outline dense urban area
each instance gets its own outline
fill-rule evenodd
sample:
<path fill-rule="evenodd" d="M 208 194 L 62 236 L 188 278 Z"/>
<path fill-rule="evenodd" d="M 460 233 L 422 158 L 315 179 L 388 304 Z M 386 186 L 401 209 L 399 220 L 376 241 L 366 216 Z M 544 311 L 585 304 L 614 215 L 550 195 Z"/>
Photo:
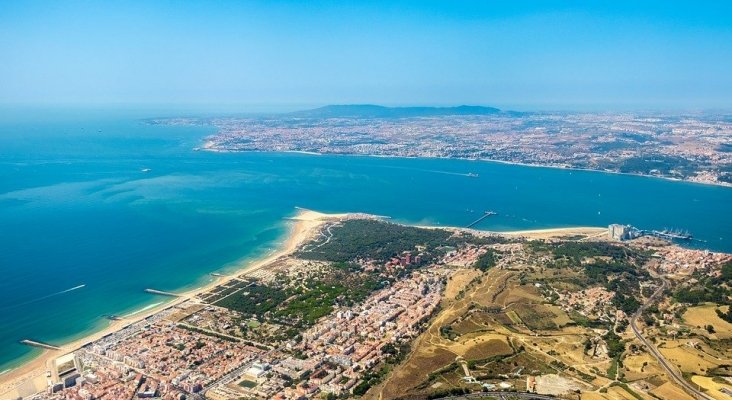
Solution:
<path fill-rule="evenodd" d="M 654 113 L 529 113 L 503 112 L 493 108 L 477 107 L 432 108 L 428 107 L 392 108 L 373 106 L 329 106 L 319 109 L 275 116 L 157 119 L 148 122 L 159 124 L 190 124 L 215 126 L 218 132 L 207 138 L 201 149 L 216 151 L 294 151 L 324 154 L 348 154 L 405 157 L 429 157 L 489 160 L 566 168 L 574 168 L 647 175 L 711 184 L 732 185 L 732 116 L 703 113 L 686 115 Z"/>
<path fill-rule="evenodd" d="M 366 399 L 429 399 L 481 394 L 487 399 L 513 395 L 523 398 L 612 399 L 721 399 L 732 394 L 732 347 L 732 255 L 683 248 L 653 237 L 626 237 L 620 226 L 531 234 L 494 234 L 462 229 L 433 229 L 405 226 L 361 215 L 326 219 L 303 245 L 262 268 L 236 275 L 207 290 L 57 358 L 46 375 L 47 388 L 38 393 L 16 398 L 52 400 L 157 398 L 164 399 L 329 399 L 358 397 Z"/>

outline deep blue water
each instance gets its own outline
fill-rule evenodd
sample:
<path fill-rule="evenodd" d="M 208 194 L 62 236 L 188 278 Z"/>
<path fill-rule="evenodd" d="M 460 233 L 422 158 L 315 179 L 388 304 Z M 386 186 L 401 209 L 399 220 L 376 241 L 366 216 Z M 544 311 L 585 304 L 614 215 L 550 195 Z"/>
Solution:
<path fill-rule="evenodd" d="M 328 212 L 358 211 L 390 216 L 401 222 L 463 226 L 476 219 L 483 210 L 496 210 L 500 215 L 486 219 L 479 229 L 504 230 L 570 226 L 603 226 L 613 222 L 628 223 L 644 228 L 686 228 L 705 242 L 698 245 L 716 250 L 732 251 L 732 189 L 639 177 L 457 160 L 409 159 L 257 153 L 225 154 L 192 151 L 212 129 L 145 125 L 133 117 L 96 113 L 64 113 L 37 117 L 0 115 L 0 327 L 0 372 L 35 354 L 35 350 L 17 343 L 25 337 L 59 344 L 106 325 L 105 314 L 125 314 L 166 299 L 142 292 L 149 287 L 173 291 L 207 283 L 210 272 L 233 267 L 242 260 L 252 259 L 273 250 L 287 232 L 285 217 L 292 215 L 296 206 Z M 479 174 L 479 179 L 458 175 L 470 172 Z M 83 284 L 83 288 L 59 293 Z"/>

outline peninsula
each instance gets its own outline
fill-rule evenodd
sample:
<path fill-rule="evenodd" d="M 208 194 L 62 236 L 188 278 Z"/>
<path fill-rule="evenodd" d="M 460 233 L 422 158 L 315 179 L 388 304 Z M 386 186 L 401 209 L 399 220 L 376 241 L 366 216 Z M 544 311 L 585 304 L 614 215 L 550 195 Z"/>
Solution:
<path fill-rule="evenodd" d="M 609 239 L 607 228 L 575 228 L 498 234 L 467 229 L 405 226 L 365 214 L 328 215 L 301 209 L 293 219 L 292 234 L 281 251 L 203 288 L 173 297 L 164 305 L 112 321 L 111 327 L 83 340 L 46 351 L 38 360 L 0 377 L 3 383 L 0 399 L 112 399 L 152 397 L 166 399 L 296 399 L 303 398 L 428 399 L 483 393 L 487 399 L 515 392 L 524 398 L 575 398 L 608 399 L 649 396 L 662 399 L 713 398 L 732 389 L 723 377 L 732 375 L 724 360 L 730 357 L 728 339 L 732 333 L 732 319 L 728 310 L 732 291 L 732 255 L 686 249 L 649 237 L 620 242 Z"/>
<path fill-rule="evenodd" d="M 437 107 L 386 107 L 374 105 L 332 105 L 315 109 L 281 114 L 234 117 L 154 119 L 147 121 L 154 124 L 206 125 L 214 127 L 219 131 L 206 139 L 201 149 L 212 151 L 291 151 L 322 154 L 344 154 L 401 157 L 424 157 L 487 160 L 532 165 L 634 174 L 720 185 L 732 186 L 732 118 L 727 114 L 599 113 L 517 112 L 479 106 Z"/>

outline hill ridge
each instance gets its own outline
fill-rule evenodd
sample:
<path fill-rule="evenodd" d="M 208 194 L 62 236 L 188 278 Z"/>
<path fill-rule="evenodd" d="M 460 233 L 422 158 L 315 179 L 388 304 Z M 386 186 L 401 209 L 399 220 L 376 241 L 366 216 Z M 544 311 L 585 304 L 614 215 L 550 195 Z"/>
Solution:
<path fill-rule="evenodd" d="M 372 104 L 337 104 L 335 105 L 328 105 L 318 108 L 290 113 L 290 115 L 300 117 L 327 118 L 391 118 L 414 117 L 459 115 L 491 115 L 503 112 L 499 108 L 475 105 L 463 105 L 446 107 L 422 106 L 391 107 Z"/>

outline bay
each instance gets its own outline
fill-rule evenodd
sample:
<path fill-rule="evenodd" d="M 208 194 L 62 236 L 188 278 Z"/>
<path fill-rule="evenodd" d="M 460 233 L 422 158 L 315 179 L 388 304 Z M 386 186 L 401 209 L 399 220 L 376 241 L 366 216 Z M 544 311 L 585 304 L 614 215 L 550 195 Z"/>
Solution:
<path fill-rule="evenodd" d="M 388 216 L 401 223 L 465 227 L 487 210 L 498 212 L 476 228 L 502 231 L 577 226 L 605 226 L 611 223 L 629 223 L 644 229 L 683 228 L 700 240 L 690 245 L 720 251 L 732 251 L 732 189 L 728 188 L 625 175 L 513 165 L 480 161 L 307 155 L 291 153 L 216 153 L 193 151 L 212 128 L 148 125 L 139 119 L 156 115 L 82 111 L 68 112 L 0 113 L 0 338 L 0 373 L 35 355 L 36 351 L 18 342 L 26 338 L 61 344 L 107 326 L 106 314 L 124 315 L 167 299 L 143 292 L 145 288 L 183 290 L 209 283 L 211 272 L 228 272 L 273 251 L 287 236 L 289 218 L 298 206 L 325 212 L 363 212 Z"/>

